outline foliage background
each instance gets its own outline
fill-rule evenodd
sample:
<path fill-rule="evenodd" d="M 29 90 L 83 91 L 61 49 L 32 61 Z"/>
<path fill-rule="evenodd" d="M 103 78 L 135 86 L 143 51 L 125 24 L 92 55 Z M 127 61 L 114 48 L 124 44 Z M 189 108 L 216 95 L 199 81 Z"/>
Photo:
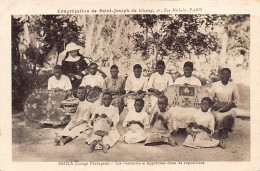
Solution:
<path fill-rule="evenodd" d="M 51 75 L 51 69 L 64 58 L 65 53 L 62 53 L 68 43 L 73 42 L 83 47 L 81 52 L 86 58 L 87 62 L 93 61 L 97 63 L 103 71 L 109 74 L 109 67 L 113 64 L 117 64 L 120 70 L 120 74 L 126 76 L 132 71 L 132 67 L 135 63 L 139 63 L 144 67 L 144 76 L 149 76 L 154 70 L 156 61 L 160 59 L 164 60 L 167 66 L 167 72 L 171 74 L 174 79 L 182 74 L 182 67 L 184 62 L 188 60 L 193 61 L 195 69 L 193 74 L 201 80 L 203 84 L 213 82 L 218 79 L 218 72 L 221 67 L 231 67 L 233 80 L 237 82 L 249 83 L 248 78 L 250 49 L 250 15 L 185 15 L 181 14 L 179 15 L 18 15 L 12 16 L 12 91 L 13 109 L 18 110 L 22 110 L 24 101 L 28 95 L 33 89 L 46 87 L 47 80 Z"/>

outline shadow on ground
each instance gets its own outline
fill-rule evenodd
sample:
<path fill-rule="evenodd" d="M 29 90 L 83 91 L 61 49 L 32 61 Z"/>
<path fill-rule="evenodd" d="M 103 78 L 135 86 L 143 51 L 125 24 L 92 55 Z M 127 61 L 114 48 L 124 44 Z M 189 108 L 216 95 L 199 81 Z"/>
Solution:
<path fill-rule="evenodd" d="M 237 119 L 236 122 L 235 128 L 229 139 L 223 140 L 227 147 L 226 149 L 216 148 L 212 148 L 194 149 L 182 146 L 185 136 L 181 136 L 181 135 L 174 137 L 179 144 L 177 147 L 173 147 L 166 145 L 148 147 L 143 144 L 126 144 L 121 140 L 106 154 L 99 150 L 92 153 L 87 153 L 86 146 L 83 142 L 88 135 L 84 134 L 64 146 L 53 146 L 53 143 L 56 131 L 62 130 L 62 128 L 55 129 L 51 128 L 37 129 L 37 125 L 25 119 L 23 113 L 13 115 L 12 139 L 13 145 L 13 161 L 18 162 L 18 161 L 29 162 L 46 162 L 69 161 L 250 161 L 250 121 L 248 120 Z M 124 131 L 121 125 L 126 113 L 125 109 L 120 117 L 120 121 L 118 125 L 119 132 Z"/>

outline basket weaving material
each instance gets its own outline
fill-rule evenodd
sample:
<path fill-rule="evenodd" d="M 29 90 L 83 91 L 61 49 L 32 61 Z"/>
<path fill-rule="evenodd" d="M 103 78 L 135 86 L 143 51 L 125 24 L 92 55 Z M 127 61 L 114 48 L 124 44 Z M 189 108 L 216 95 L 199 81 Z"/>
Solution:
<path fill-rule="evenodd" d="M 141 94 L 133 93 L 129 94 L 128 93 L 128 98 L 131 99 L 135 100 L 139 98 L 144 98 L 145 94 L 146 93 Z"/>
<path fill-rule="evenodd" d="M 213 110 L 218 111 L 220 111 L 230 104 L 229 102 L 218 102 L 213 105 Z"/>
<path fill-rule="evenodd" d="M 67 99 L 63 101 L 62 100 L 62 104 L 66 113 L 64 114 L 70 115 L 76 113 L 77 108 L 79 103 L 79 99 L 75 98 L 69 98 Z"/>
<path fill-rule="evenodd" d="M 205 88 L 201 86 L 196 86 L 190 85 L 186 86 L 182 85 L 172 85 L 174 86 L 169 86 L 165 91 L 164 93 L 167 98 L 168 98 L 170 107 L 171 106 L 178 106 L 186 108 L 200 108 L 200 102 L 203 97 L 209 97 L 209 93 L 206 88 Z"/>
<path fill-rule="evenodd" d="M 94 122 L 93 131 L 95 135 L 103 136 L 108 135 L 109 132 L 111 127 L 110 124 L 110 120 L 107 118 L 98 117 Z"/>
<path fill-rule="evenodd" d="M 97 100 L 99 99 L 101 92 L 100 91 L 95 89 L 91 89 L 88 93 L 86 97 L 87 101 L 91 102 L 92 103 L 93 103 Z"/>
<path fill-rule="evenodd" d="M 28 120 L 39 123 L 46 124 L 61 125 L 65 125 L 69 122 L 70 118 L 66 115 L 64 111 L 61 107 L 61 103 L 65 98 L 68 94 L 68 92 L 64 91 L 57 91 L 42 89 L 36 89 L 27 97 L 25 103 L 24 108 L 24 112 Z"/>

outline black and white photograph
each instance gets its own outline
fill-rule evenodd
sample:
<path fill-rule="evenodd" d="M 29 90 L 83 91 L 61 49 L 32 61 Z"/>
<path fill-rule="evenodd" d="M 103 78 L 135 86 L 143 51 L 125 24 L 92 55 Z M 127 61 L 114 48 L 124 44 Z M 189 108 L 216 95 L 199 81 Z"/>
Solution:
<path fill-rule="evenodd" d="M 86 14 L 78 15 L 74 14 L 60 15 L 39 14 L 35 15 L 11 15 L 11 24 L 12 134 L 12 162 L 46 162 L 77 161 L 84 162 L 97 161 L 114 162 L 133 161 L 155 162 L 170 161 L 249 162 L 251 147 L 250 130 L 251 126 L 250 113 L 250 14 L 104 14 L 90 15 Z"/>

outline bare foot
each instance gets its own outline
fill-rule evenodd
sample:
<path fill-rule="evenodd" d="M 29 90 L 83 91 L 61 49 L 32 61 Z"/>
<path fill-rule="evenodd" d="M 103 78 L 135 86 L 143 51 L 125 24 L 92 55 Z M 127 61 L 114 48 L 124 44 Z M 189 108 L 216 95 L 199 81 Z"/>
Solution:
<path fill-rule="evenodd" d="M 53 145 L 55 146 L 59 146 L 60 145 L 60 141 L 55 139 Z"/>
<path fill-rule="evenodd" d="M 223 139 L 227 139 L 229 136 L 228 137 L 228 132 L 223 132 L 225 133 L 219 134 L 219 138 Z"/>
<path fill-rule="evenodd" d="M 101 146 L 104 153 L 108 153 L 109 145 L 105 144 L 104 143 L 100 141 L 98 144 Z"/>
<path fill-rule="evenodd" d="M 168 140 L 168 144 L 174 147 L 178 145 L 176 141 L 171 137 L 169 137 Z"/>
<path fill-rule="evenodd" d="M 61 146 L 63 146 L 67 143 L 73 140 L 72 137 L 68 136 L 61 138 L 60 143 Z"/>
<path fill-rule="evenodd" d="M 53 143 L 54 146 L 59 146 L 60 145 L 60 141 L 61 137 L 59 137 L 57 133 L 56 134 L 55 132 L 56 136 Z"/>
<path fill-rule="evenodd" d="M 88 153 L 92 153 L 94 151 L 96 144 L 97 146 L 97 141 L 92 142 L 88 147 L 87 150 Z M 87 143 L 86 142 L 86 144 L 87 144 Z"/>
<path fill-rule="evenodd" d="M 65 143 L 65 138 L 61 138 L 60 142 L 60 146 L 64 146 L 66 142 Z"/>
<path fill-rule="evenodd" d="M 225 142 L 220 142 L 218 145 L 220 148 L 225 149 L 226 147 L 224 143 Z"/>
<path fill-rule="evenodd" d="M 223 129 L 221 131 L 220 129 L 218 133 L 219 135 L 220 140 L 221 139 L 225 139 L 229 137 L 228 133 L 229 133 L 227 130 Z"/>

